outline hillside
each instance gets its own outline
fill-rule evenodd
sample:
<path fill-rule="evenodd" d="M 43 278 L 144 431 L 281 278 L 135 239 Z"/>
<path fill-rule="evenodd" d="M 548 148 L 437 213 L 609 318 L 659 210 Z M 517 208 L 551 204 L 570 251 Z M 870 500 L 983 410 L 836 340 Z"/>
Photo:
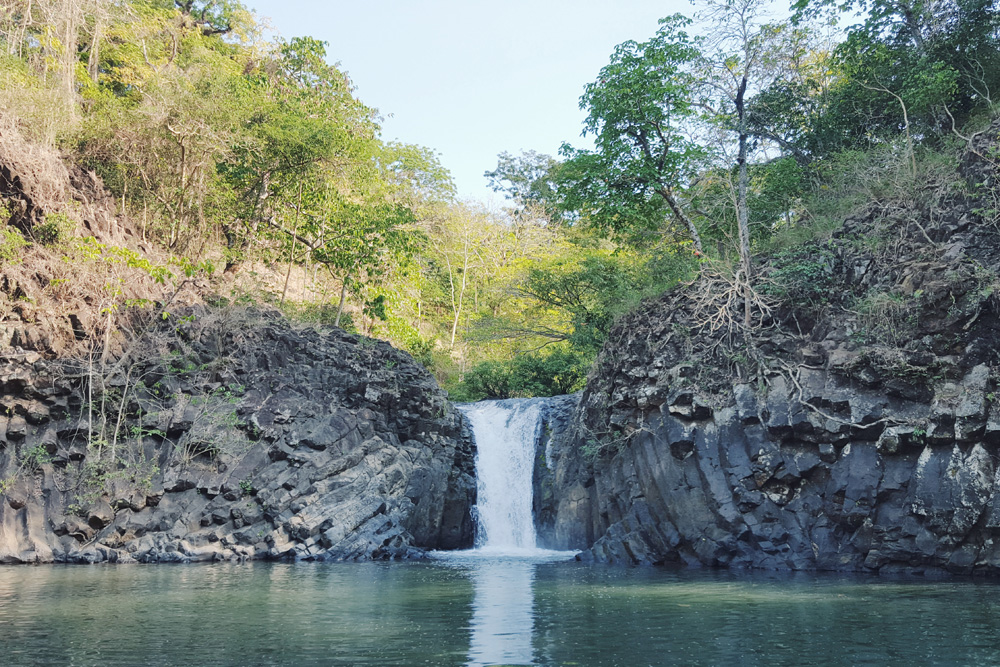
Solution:
<path fill-rule="evenodd" d="M 97 175 L 21 139 L 8 125 L 0 158 L 4 200 L 12 215 L 5 233 L 0 306 L 0 562 L 176 561 L 263 558 L 394 558 L 419 555 L 422 548 L 453 548 L 471 544 L 472 446 L 466 429 L 428 372 L 408 356 L 381 342 L 336 330 L 294 327 L 279 313 L 236 304 L 218 295 L 239 285 L 233 276 L 217 277 L 195 265 L 174 260 L 143 241 L 129 218 L 119 214 Z"/>

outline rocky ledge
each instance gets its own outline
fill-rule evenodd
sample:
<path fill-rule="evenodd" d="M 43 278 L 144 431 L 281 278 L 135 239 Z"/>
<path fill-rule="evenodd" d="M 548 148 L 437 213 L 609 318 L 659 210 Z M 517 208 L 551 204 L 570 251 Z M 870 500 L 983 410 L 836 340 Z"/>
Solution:
<path fill-rule="evenodd" d="M 0 563 L 193 561 L 248 558 L 379 559 L 421 556 L 423 550 L 459 548 L 472 545 L 471 505 L 474 501 L 473 445 L 467 428 L 430 375 L 407 355 L 384 343 L 334 330 L 294 328 L 278 315 L 228 308 L 179 312 L 128 345 L 117 361 L 46 359 L 34 352 L 14 351 L 0 361 Z"/>

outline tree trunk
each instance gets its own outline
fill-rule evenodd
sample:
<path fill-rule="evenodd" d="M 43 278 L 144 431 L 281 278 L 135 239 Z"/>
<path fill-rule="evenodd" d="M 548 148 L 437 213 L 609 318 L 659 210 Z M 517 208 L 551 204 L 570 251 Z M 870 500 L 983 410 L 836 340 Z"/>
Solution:
<path fill-rule="evenodd" d="M 65 98 L 71 121 L 75 121 L 75 70 L 77 55 L 78 9 L 74 2 L 66 2 L 63 7 L 64 19 L 62 42 L 63 51 L 62 56 L 62 75 Z"/>
<path fill-rule="evenodd" d="M 467 235 L 466 237 L 463 252 L 463 265 L 461 285 L 458 294 L 457 303 L 455 303 L 453 287 L 453 303 L 455 311 L 450 341 L 450 349 L 454 349 L 455 342 L 457 334 L 457 328 L 460 321 L 463 303 L 464 303 L 464 294 L 467 284 L 467 278 L 469 262 L 469 240 Z"/>
<path fill-rule="evenodd" d="M 738 158 L 738 188 L 737 209 L 740 259 L 742 271 L 744 275 L 744 323 L 748 328 L 751 322 L 752 268 L 750 250 L 749 217 L 747 198 L 748 184 L 747 161 L 747 134 L 745 114 L 745 101 L 744 97 L 748 79 L 744 76 L 736 98 L 736 106 L 738 122 L 739 141 Z"/>
<path fill-rule="evenodd" d="M 334 325 L 340 327 L 341 320 L 344 309 L 346 298 L 347 288 L 350 277 L 350 274 L 346 274 L 343 280 L 339 303 Z"/>
<path fill-rule="evenodd" d="M 666 186 L 662 186 L 659 191 L 660 195 L 664 198 L 674 215 L 688 230 L 690 234 L 696 251 L 703 254 L 703 248 L 700 236 L 695 226 L 688 216 L 684 213 L 676 199 L 671 189 Z"/>
<path fill-rule="evenodd" d="M 298 238 L 297 234 L 300 210 L 301 206 L 302 184 L 300 180 L 298 188 L 298 195 L 294 221 L 293 228 L 292 241 L 283 289 L 279 305 L 279 308 L 283 308 L 284 301 L 286 297 L 292 266 L 294 259 L 294 254 Z"/>
<path fill-rule="evenodd" d="M 102 25 L 100 18 L 96 20 L 89 50 L 87 71 L 94 83 L 98 83 L 99 77 L 99 54 Z"/>

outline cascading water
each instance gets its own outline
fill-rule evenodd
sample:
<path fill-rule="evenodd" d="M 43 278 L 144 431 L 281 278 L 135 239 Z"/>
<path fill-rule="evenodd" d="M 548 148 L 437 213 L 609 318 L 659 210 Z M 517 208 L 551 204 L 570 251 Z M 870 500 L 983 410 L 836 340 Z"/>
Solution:
<path fill-rule="evenodd" d="M 477 506 L 473 509 L 477 525 L 475 549 L 456 552 L 434 552 L 435 557 L 468 573 L 475 590 L 467 667 L 482 667 L 499 664 L 536 665 L 532 641 L 535 631 L 535 609 L 534 586 L 536 569 L 544 564 L 572 558 L 577 552 L 550 551 L 537 548 L 532 509 L 534 460 L 547 399 L 512 399 L 501 401 L 485 401 L 460 407 L 470 422 L 476 443 Z"/>
<path fill-rule="evenodd" d="M 536 443 L 539 436 L 544 401 L 537 399 L 488 401 L 462 407 L 473 428 L 477 450 L 476 467 L 478 500 L 475 510 L 477 528 L 475 544 L 477 548 L 495 550 L 535 550 L 536 537 L 532 512 L 532 480 Z"/>

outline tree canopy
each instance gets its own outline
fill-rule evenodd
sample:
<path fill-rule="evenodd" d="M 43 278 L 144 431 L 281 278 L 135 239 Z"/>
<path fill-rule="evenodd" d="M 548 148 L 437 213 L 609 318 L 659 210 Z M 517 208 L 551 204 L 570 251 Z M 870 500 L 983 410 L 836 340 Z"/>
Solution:
<path fill-rule="evenodd" d="M 232 284 L 253 285 L 232 298 L 269 301 L 294 317 L 333 324 L 391 340 L 419 357 L 457 397 L 524 395 L 577 389 L 616 318 L 641 300 L 701 275 L 719 276 L 749 327 L 762 281 L 753 258 L 793 239 L 821 233 L 875 189 L 919 193 L 950 141 L 965 141 L 993 115 L 1000 82 L 1000 11 L 991 0 L 795 0 L 792 25 L 770 21 L 764 0 L 709 0 L 692 19 L 676 13 L 615 49 L 578 100 L 593 147 L 555 146 L 499 155 L 496 167 L 483 175 L 507 201 L 503 209 L 457 199 L 451 176 L 432 148 L 382 140 L 379 112 L 361 100 L 325 42 L 306 36 L 271 40 L 253 13 L 236 0 L 9 0 L 0 6 L 0 106 L 24 134 L 97 172 L 147 244 L 187 266 L 217 265 Z M 61 233 L 53 220 L 47 235 L 3 229 L 1 254 Z M 821 20 L 838 11 L 857 14 L 839 41 L 823 30 Z"/>

